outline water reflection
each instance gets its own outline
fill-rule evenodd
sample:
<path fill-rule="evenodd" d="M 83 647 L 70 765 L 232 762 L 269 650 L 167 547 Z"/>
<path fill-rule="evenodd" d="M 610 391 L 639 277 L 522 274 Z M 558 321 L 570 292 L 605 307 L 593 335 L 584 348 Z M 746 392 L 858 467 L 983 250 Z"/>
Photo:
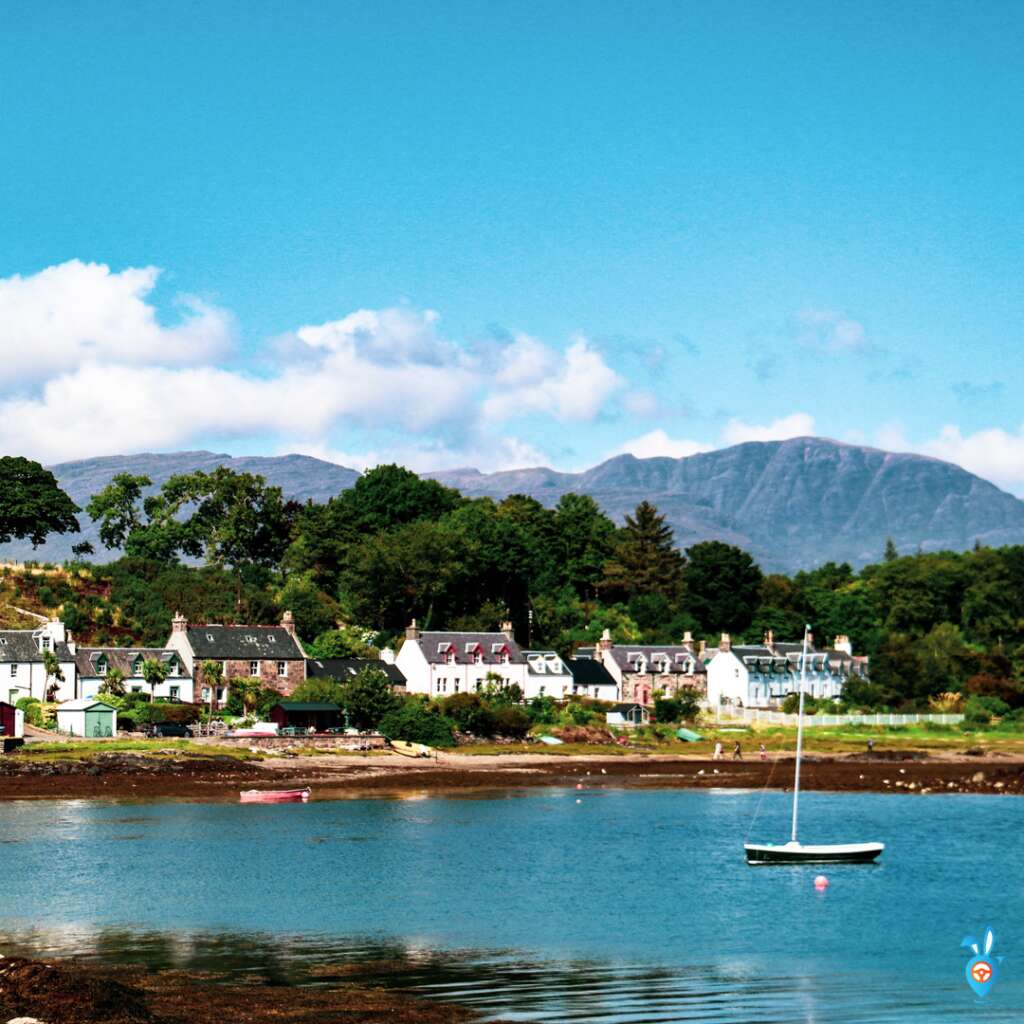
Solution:
<path fill-rule="evenodd" d="M 302 986 L 366 984 L 475 1008 L 491 1020 L 593 1024 L 651 1024 L 658 1022 L 693 1022 L 781 1024 L 831 1022 L 838 1024 L 864 1024 L 868 1021 L 932 1021 L 940 1018 L 926 1008 L 909 1006 L 894 1017 L 890 997 L 865 985 L 865 977 L 798 973 L 769 977 L 748 963 L 729 962 L 675 967 L 581 959 L 562 961 L 538 960 L 513 951 L 439 950 L 423 943 L 323 937 L 217 933 L 184 934 L 69 926 L 62 928 L 27 928 L 0 934 L 0 944 L 8 955 L 70 956 L 111 966 L 139 964 L 153 971 L 180 970 L 216 981 Z"/>

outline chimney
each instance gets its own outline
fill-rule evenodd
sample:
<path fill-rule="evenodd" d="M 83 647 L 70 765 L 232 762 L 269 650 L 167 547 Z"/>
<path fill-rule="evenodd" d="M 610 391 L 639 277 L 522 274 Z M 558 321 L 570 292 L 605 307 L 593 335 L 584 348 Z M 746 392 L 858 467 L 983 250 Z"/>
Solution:
<path fill-rule="evenodd" d="M 706 641 L 702 639 L 698 643 L 698 648 L 697 653 L 698 659 L 703 659 L 706 649 Z"/>
<path fill-rule="evenodd" d="M 724 652 L 729 652 L 731 649 L 731 639 L 730 634 L 723 632 L 720 639 L 719 649 Z"/>
<path fill-rule="evenodd" d="M 417 625 L 416 619 L 414 618 L 410 621 L 410 625 L 406 627 L 405 634 L 405 639 L 407 640 L 416 641 L 420 639 L 421 633 Z"/>
<path fill-rule="evenodd" d="M 504 634 L 509 640 L 515 640 L 513 623 L 509 620 L 504 620 L 500 625 L 500 632 Z"/>
<path fill-rule="evenodd" d="M 763 640 L 764 645 L 770 648 L 773 646 L 774 640 L 774 636 L 773 631 L 770 629 L 765 631 L 764 635 Z"/>
<path fill-rule="evenodd" d="M 598 641 L 597 648 L 602 651 L 609 651 L 614 645 L 609 628 L 605 628 L 602 633 L 600 640 Z"/>
<path fill-rule="evenodd" d="M 683 641 L 682 641 L 684 645 L 692 645 L 692 633 L 690 630 L 686 630 L 683 637 Z"/>
<path fill-rule="evenodd" d="M 848 635 L 836 635 L 833 646 L 835 650 L 845 653 L 852 656 L 852 645 Z"/>
<path fill-rule="evenodd" d="M 807 646 L 809 651 L 814 650 L 814 638 L 812 632 L 808 631 L 807 634 Z"/>
<path fill-rule="evenodd" d="M 184 633 L 187 631 L 188 623 L 187 619 L 177 610 L 172 620 L 172 633 Z"/>
<path fill-rule="evenodd" d="M 289 610 L 284 611 L 280 625 L 290 636 L 294 637 L 296 633 L 295 624 L 293 613 Z"/>

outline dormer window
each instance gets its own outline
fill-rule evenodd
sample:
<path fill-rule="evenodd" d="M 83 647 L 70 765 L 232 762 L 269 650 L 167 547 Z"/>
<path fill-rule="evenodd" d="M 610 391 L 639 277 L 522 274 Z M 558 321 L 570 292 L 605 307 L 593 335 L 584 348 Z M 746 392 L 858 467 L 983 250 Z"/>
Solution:
<path fill-rule="evenodd" d="M 206 637 L 207 640 L 212 642 L 215 638 L 213 634 L 208 633 L 207 632 Z"/>
<path fill-rule="evenodd" d="M 276 638 L 277 637 L 272 634 L 271 634 L 267 636 L 267 638 L 268 642 L 272 643 L 276 643 Z"/>
<path fill-rule="evenodd" d="M 7 646 L 8 641 L 6 637 L 0 637 L 0 646 Z"/>
<path fill-rule="evenodd" d="M 135 677 L 139 677 L 143 676 L 143 660 L 140 656 L 135 659 L 132 664 L 132 675 Z"/>
<path fill-rule="evenodd" d="M 40 651 L 50 651 L 52 642 L 50 636 L 45 634 L 40 636 Z"/>
<path fill-rule="evenodd" d="M 108 661 L 106 656 L 100 656 L 96 662 L 96 671 L 98 676 L 105 677 L 108 672 Z"/>
<path fill-rule="evenodd" d="M 177 676 L 179 673 L 179 667 L 177 659 L 173 656 L 168 659 L 167 663 L 168 674 L 171 676 Z"/>

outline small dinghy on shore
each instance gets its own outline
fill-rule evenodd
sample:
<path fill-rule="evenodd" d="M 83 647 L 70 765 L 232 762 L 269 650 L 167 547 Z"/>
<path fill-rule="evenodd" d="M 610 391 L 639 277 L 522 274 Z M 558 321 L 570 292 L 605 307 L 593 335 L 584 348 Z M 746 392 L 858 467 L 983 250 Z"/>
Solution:
<path fill-rule="evenodd" d="M 310 798 L 311 790 L 307 787 L 303 789 L 283 790 L 256 790 L 240 791 L 240 803 L 272 803 L 295 802 L 307 802 Z"/>

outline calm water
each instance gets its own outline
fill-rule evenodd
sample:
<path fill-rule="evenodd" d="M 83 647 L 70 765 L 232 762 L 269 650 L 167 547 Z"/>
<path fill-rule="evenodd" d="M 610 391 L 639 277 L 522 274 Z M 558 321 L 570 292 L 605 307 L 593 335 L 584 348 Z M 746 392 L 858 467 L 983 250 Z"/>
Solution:
<path fill-rule="evenodd" d="M 801 807 L 807 841 L 885 840 L 889 845 L 878 867 L 831 867 L 832 886 L 823 896 L 812 889 L 817 868 L 749 868 L 740 850 L 761 801 L 751 839 L 783 841 L 788 830 L 788 797 L 771 793 L 589 790 L 547 790 L 474 798 L 372 799 L 291 805 L 0 803 L 0 863 L 6 896 L 0 909 L 0 944 L 5 948 L 224 970 L 303 984 L 330 975 L 330 965 L 361 964 L 362 975 L 388 984 L 472 1005 L 507 1020 L 602 1022 L 872 1022 L 1019 1021 L 1024 1013 L 1023 799 L 1004 797 L 808 794 Z M 979 1005 L 963 983 L 962 937 L 991 923 L 1006 963 L 992 997 Z"/>

